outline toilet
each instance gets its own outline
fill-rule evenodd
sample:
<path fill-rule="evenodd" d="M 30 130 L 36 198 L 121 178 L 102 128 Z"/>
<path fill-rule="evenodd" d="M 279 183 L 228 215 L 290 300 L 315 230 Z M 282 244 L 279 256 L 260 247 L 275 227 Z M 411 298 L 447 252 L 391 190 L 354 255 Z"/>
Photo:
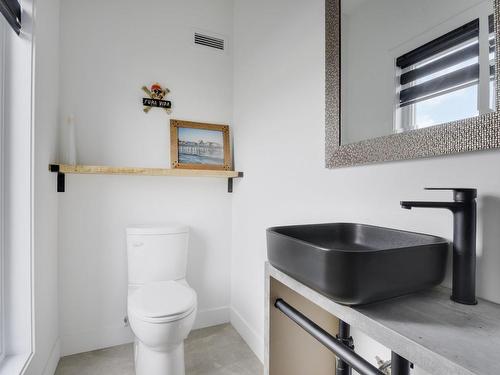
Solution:
<path fill-rule="evenodd" d="M 167 225 L 163 226 L 136 226 L 127 228 L 128 288 L 127 308 L 130 325 L 135 336 L 134 349 L 136 375 L 185 375 L 184 354 L 184 342 L 193 326 L 197 309 L 197 295 L 185 280 L 187 264 L 187 248 L 189 232 L 188 227 L 180 225 Z"/>

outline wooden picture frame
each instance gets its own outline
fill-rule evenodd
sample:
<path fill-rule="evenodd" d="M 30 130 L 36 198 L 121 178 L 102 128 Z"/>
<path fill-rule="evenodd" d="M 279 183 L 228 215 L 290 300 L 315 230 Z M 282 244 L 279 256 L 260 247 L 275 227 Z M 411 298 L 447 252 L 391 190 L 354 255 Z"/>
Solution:
<path fill-rule="evenodd" d="M 172 119 L 170 122 L 170 140 L 171 168 L 176 169 L 215 170 L 232 170 L 232 163 L 230 146 L 229 125 L 223 125 L 193 122 Z M 203 137 L 203 131 L 207 131 L 206 136 L 209 141 L 205 142 L 203 139 L 193 138 L 198 136 Z M 221 132 L 220 136 L 213 132 Z M 219 141 L 213 141 L 214 137 Z M 182 130 L 187 129 L 187 131 Z M 186 137 L 186 139 L 181 138 Z"/>

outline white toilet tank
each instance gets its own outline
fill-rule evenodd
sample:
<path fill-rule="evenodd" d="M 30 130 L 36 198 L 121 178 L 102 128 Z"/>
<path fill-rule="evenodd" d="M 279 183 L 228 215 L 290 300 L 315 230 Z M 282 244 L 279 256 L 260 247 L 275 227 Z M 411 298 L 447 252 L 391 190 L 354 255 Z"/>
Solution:
<path fill-rule="evenodd" d="M 127 237 L 128 285 L 141 285 L 145 283 L 160 281 L 180 280 L 185 278 L 187 265 L 187 252 L 189 229 L 187 226 L 177 225 L 167 225 L 163 226 L 133 226 L 126 229 Z"/>

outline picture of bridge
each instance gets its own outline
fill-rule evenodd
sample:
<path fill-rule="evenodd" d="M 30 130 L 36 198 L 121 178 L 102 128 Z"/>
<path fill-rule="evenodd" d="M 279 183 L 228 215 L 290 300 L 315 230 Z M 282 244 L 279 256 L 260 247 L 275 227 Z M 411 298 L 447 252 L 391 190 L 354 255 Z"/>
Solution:
<path fill-rule="evenodd" d="M 189 164 L 211 164 L 224 165 L 223 133 L 220 131 L 186 128 L 179 128 L 179 137 L 178 144 L 179 162 Z"/>

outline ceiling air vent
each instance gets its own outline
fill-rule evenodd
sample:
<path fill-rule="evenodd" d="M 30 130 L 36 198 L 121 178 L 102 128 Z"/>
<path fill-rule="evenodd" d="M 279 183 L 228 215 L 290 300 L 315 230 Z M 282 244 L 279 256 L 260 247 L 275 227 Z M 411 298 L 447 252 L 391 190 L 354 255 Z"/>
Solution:
<path fill-rule="evenodd" d="M 195 32 L 194 37 L 194 41 L 196 45 L 200 45 L 216 49 L 221 51 L 225 50 L 225 40 L 223 39 L 211 36 L 197 32 Z"/>

